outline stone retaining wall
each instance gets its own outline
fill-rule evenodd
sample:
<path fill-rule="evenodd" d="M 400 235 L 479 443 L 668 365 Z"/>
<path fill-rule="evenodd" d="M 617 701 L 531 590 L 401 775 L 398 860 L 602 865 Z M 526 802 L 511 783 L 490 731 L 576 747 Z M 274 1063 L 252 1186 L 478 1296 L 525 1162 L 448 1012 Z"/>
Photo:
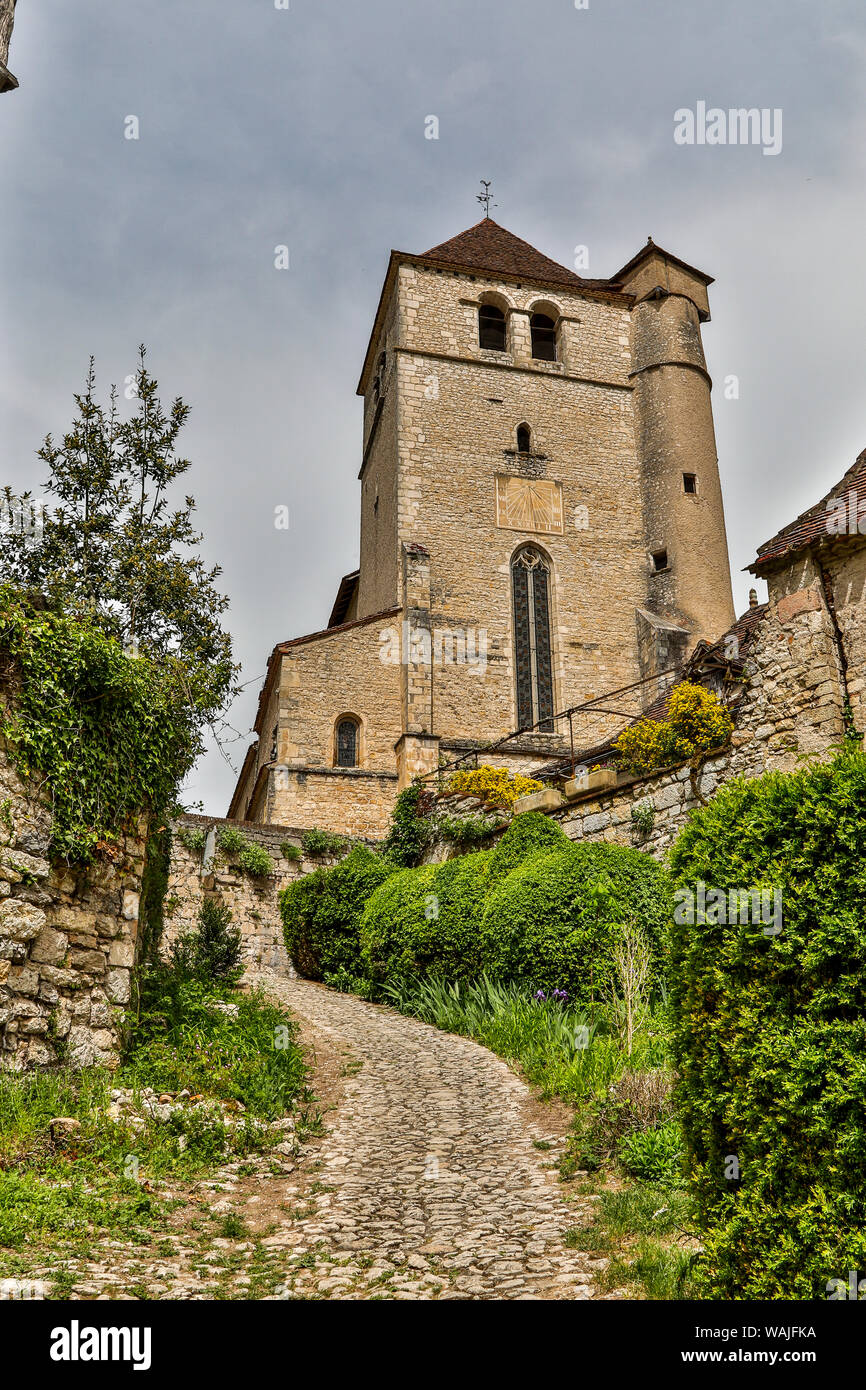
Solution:
<path fill-rule="evenodd" d="M 123 1017 L 131 997 L 131 979 L 137 956 L 139 903 L 145 851 L 145 823 L 141 823 L 89 869 L 77 869 L 48 859 L 52 820 L 50 808 L 31 793 L 8 760 L 5 748 L 0 745 L 0 1068 L 19 1069 L 66 1060 L 73 1066 L 118 1063 Z"/>
<path fill-rule="evenodd" d="M 260 966 L 291 971 L 283 940 L 278 898 L 281 889 L 314 869 L 337 862 L 333 857 L 302 855 L 297 861 L 287 858 L 281 846 L 288 843 L 300 849 L 303 830 L 260 823 L 245 822 L 188 814 L 173 822 L 171 863 L 164 910 L 165 924 L 162 941 L 163 954 L 180 935 L 196 926 L 199 910 L 206 896 L 216 896 L 232 910 L 233 922 L 242 931 L 242 958 L 247 966 Z M 218 849 L 219 830 L 223 828 L 235 829 L 270 853 L 274 872 L 257 878 L 241 871 L 229 856 Z M 196 832 L 213 837 L 214 859 L 206 863 L 205 852 L 188 848 L 183 839 Z"/>

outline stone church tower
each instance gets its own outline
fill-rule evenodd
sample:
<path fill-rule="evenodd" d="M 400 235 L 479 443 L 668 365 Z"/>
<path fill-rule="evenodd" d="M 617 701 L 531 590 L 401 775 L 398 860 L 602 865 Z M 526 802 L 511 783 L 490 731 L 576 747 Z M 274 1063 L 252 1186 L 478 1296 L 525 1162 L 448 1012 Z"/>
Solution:
<path fill-rule="evenodd" d="M 734 620 L 722 500 L 701 324 L 709 319 L 708 276 L 650 242 L 611 280 L 586 280 L 487 219 L 422 255 L 392 252 L 358 388 L 363 398 L 360 568 L 342 580 L 327 629 L 279 644 L 272 654 L 257 716 L 258 743 L 250 749 L 228 814 L 238 818 L 377 836 L 384 830 L 396 792 L 415 775 L 516 731 L 526 731 L 488 761 L 528 772 L 563 752 L 568 730 L 555 714 L 681 664 L 697 641 L 717 639 Z"/>

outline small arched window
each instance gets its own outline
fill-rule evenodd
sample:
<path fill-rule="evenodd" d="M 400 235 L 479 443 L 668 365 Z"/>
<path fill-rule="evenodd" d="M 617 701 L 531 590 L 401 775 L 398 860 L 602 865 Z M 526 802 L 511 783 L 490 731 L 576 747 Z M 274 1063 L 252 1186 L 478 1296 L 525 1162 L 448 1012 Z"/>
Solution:
<path fill-rule="evenodd" d="M 532 439 L 530 427 L 525 423 L 518 426 L 517 431 L 517 449 L 519 453 L 532 453 Z"/>
<path fill-rule="evenodd" d="M 556 327 L 553 319 L 547 314 L 538 312 L 532 314 L 530 318 L 531 346 L 532 358 L 540 360 L 557 361 L 556 344 Z"/>
<path fill-rule="evenodd" d="M 479 346 L 483 349 L 505 352 L 506 348 L 506 320 L 503 311 L 493 304 L 481 304 L 479 311 Z"/>
<path fill-rule="evenodd" d="M 336 766 L 347 768 L 357 767 L 359 759 L 359 724 L 354 718 L 346 717 L 338 722 L 336 733 Z"/>

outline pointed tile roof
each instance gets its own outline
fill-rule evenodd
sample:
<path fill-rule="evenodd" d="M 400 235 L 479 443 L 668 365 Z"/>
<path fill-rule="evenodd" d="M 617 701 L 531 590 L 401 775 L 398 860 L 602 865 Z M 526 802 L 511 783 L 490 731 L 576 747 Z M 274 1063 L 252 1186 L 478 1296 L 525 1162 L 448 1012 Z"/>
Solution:
<path fill-rule="evenodd" d="M 425 252 L 418 259 L 431 261 L 461 269 L 485 272 L 575 288 L 587 283 L 579 275 L 552 260 L 490 218 L 485 217 L 473 227 Z"/>
<path fill-rule="evenodd" d="M 843 477 L 824 497 L 781 530 L 770 540 L 759 547 L 757 557 L 747 568 L 756 575 L 769 563 L 798 552 L 821 540 L 830 539 L 836 535 L 858 535 L 858 519 L 866 514 L 866 450 L 864 450 Z M 841 510 L 846 509 L 848 522 L 853 518 L 854 526 L 847 525 L 840 531 L 834 528 L 834 522 L 841 519 Z"/>
<path fill-rule="evenodd" d="M 427 266 L 448 271 L 476 274 L 518 283 L 527 282 L 534 288 L 578 291 L 584 296 L 627 305 L 633 303 L 633 296 L 627 294 L 617 279 L 587 279 L 554 261 L 486 216 L 473 227 L 419 255 L 392 250 L 358 386 L 358 394 L 364 395 L 372 365 L 374 348 L 378 338 L 389 296 L 400 265 Z"/>

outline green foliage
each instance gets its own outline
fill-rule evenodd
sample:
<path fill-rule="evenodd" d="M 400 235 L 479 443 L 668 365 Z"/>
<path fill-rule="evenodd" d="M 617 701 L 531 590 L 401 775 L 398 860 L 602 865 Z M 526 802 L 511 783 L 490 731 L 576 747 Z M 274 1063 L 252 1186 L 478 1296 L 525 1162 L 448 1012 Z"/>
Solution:
<path fill-rule="evenodd" d="M 829 764 L 729 784 L 684 828 L 670 858 L 680 888 L 696 891 L 698 883 L 724 890 L 769 886 L 782 889 L 782 932 L 769 936 L 760 922 L 724 925 L 679 911 L 673 928 L 670 968 L 673 1051 L 679 1074 L 677 1098 L 685 1130 L 689 1176 L 703 1232 L 702 1289 L 719 1298 L 826 1299 L 828 1281 L 866 1267 L 866 1015 L 866 755 L 846 751 Z"/>
<path fill-rule="evenodd" d="M 273 860 L 267 850 L 256 842 L 249 842 L 238 858 L 237 863 L 241 870 L 252 877 L 263 877 L 271 874 L 274 870 Z"/>
<path fill-rule="evenodd" d="M 435 819 L 435 832 L 440 839 L 463 848 L 480 844 L 489 839 L 492 834 L 504 825 L 504 821 L 498 819 L 492 820 L 482 816 L 473 815 L 468 817 L 451 817 L 440 814 Z"/>
<path fill-rule="evenodd" d="M 655 819 L 655 809 L 651 801 L 646 801 L 633 805 L 631 809 L 631 821 L 641 835 L 646 836 L 651 832 Z"/>
<path fill-rule="evenodd" d="M 395 868 L 386 858 L 358 845 L 339 864 L 327 869 L 319 869 L 296 880 L 280 892 L 279 900 L 287 951 L 294 966 L 304 978 L 320 980 L 343 969 L 353 976 L 363 976 L 359 936 L 360 917 L 367 900 Z"/>
<path fill-rule="evenodd" d="M 345 837 L 335 833 L 317 828 L 311 828 L 302 834 L 302 847 L 303 853 L 311 857 L 336 856 L 347 851 L 349 847 L 349 842 Z"/>
<path fill-rule="evenodd" d="M 177 837 L 181 844 L 192 854 L 200 854 L 204 851 L 206 843 L 206 834 L 204 828 L 181 826 L 176 832 Z"/>
<path fill-rule="evenodd" d="M 666 1061 L 663 1010 L 659 1010 L 647 1019 L 638 1035 L 641 1069 L 635 1069 L 629 1056 L 628 1064 L 614 1080 L 578 1113 L 571 1138 L 568 1161 L 570 1166 L 591 1170 L 610 1164 L 634 1136 L 666 1126 L 673 1118 L 670 1073 L 662 1063 Z"/>
<path fill-rule="evenodd" d="M 302 1054 L 296 1042 L 296 1026 L 283 1011 L 268 1002 L 260 991 L 238 992 L 198 979 L 188 979 L 182 971 L 159 965 L 145 976 L 142 991 L 142 1016 L 123 1063 L 121 1084 L 147 1086 L 174 1094 L 184 1089 L 220 1100 L 239 1100 L 250 1114 L 270 1121 L 290 1111 L 302 1089 L 306 1074 Z M 230 1013 L 216 1006 L 231 1005 Z"/>
<path fill-rule="evenodd" d="M 152 961 L 157 954 L 162 934 L 166 909 L 165 897 L 167 889 L 170 869 L 172 834 L 168 825 L 152 826 L 145 846 L 145 864 L 142 878 L 139 914 L 141 938 L 140 957 L 142 961 Z"/>
<path fill-rule="evenodd" d="M 674 1185 L 682 1179 L 684 1153 L 682 1133 L 679 1125 L 674 1119 L 659 1127 L 634 1131 L 623 1140 L 619 1152 L 620 1161 L 627 1172 L 644 1180 Z"/>
<path fill-rule="evenodd" d="M 567 848 L 571 843 L 558 823 L 540 812 L 523 812 L 514 817 L 507 829 L 491 852 L 489 878 L 491 885 L 498 882 L 515 868 L 533 855 Z"/>
<path fill-rule="evenodd" d="M 595 1019 L 566 998 L 547 992 L 544 998 L 529 995 L 524 988 L 480 975 L 476 979 L 450 982 L 434 975 L 419 979 L 400 977 L 386 982 L 381 993 L 395 1007 L 434 1026 L 471 1037 L 507 1059 L 519 1062 L 525 1076 L 547 1096 L 557 1095 L 574 1102 L 604 1098 L 623 1073 L 636 1066 L 658 1067 L 663 1051 L 663 1038 L 652 1028 L 638 1038 L 634 1055 L 628 1059 L 615 1037 L 608 1032 L 602 1013 Z"/>
<path fill-rule="evenodd" d="M 489 857 L 481 852 L 396 873 L 379 887 L 366 906 L 360 924 L 362 955 L 368 976 L 379 980 L 434 973 L 455 980 L 477 974 L 480 967 L 478 919 L 483 908 Z"/>
<path fill-rule="evenodd" d="M 571 998 L 583 1004 L 608 996 L 613 977 L 612 950 L 617 934 L 617 923 L 639 922 L 652 942 L 655 968 L 660 966 L 670 906 L 670 886 L 665 872 L 648 854 L 608 844 L 579 844 L 550 853 L 533 854 L 490 890 L 481 924 L 482 955 L 485 968 L 497 977 L 526 984 L 567 990 Z"/>
<path fill-rule="evenodd" d="M 17 528 L 0 531 L 0 570 L 20 588 L 37 590 L 48 597 L 53 605 L 87 619 L 110 637 L 160 665 L 182 668 L 185 680 L 176 682 L 176 696 L 184 721 L 198 730 L 215 718 L 235 692 L 230 638 L 218 621 L 229 601 L 214 588 L 220 569 L 207 569 L 196 550 L 202 538 L 193 527 L 194 500 L 187 495 L 180 506 L 172 503 L 179 481 L 192 465 L 177 454 L 177 441 L 190 409 L 178 398 L 166 414 L 160 402 L 158 383 L 145 368 L 145 350 L 142 346 L 135 378 L 135 402 L 128 420 L 119 419 L 114 387 L 106 408 L 96 398 L 92 359 L 83 393 L 75 396 L 76 418 L 58 445 L 49 434 L 38 453 L 49 473 L 41 488 L 47 502 L 38 539 Z M 6 501 L 30 503 L 30 494 L 16 500 L 6 488 Z"/>
<path fill-rule="evenodd" d="M 257 993 L 245 994 L 187 979 L 162 965 L 146 975 L 142 996 L 142 1017 L 118 1072 L 99 1068 L 0 1074 L 0 1247 L 32 1251 L 34 1245 L 61 1242 L 65 1252 L 89 1257 L 92 1237 L 105 1235 L 142 1244 L 149 1243 L 153 1231 L 167 1228 L 170 1207 L 141 1185 L 149 1179 L 192 1176 L 284 1138 L 266 1126 L 308 1099 L 306 1069 L 292 1020 Z M 161 1122 L 148 1118 L 135 1130 L 126 1119 L 108 1118 L 113 1086 L 142 1090 L 146 1086 L 176 1094 L 184 1088 L 206 1099 Z M 56 1116 L 76 1118 L 81 1128 L 60 1144 L 52 1141 L 48 1124 Z M 219 1101 L 238 1101 L 247 1109 L 241 1124 L 229 1128 Z M 131 1154 L 139 1160 L 138 1181 L 127 1173 Z M 214 1007 L 218 1002 L 237 1009 L 227 1014 Z"/>
<path fill-rule="evenodd" d="M 0 586 L 0 650 L 12 657 L 21 677 L 14 705 L 3 713 L 0 728 L 17 769 L 32 782 L 47 783 L 53 814 L 51 854 L 71 861 L 89 862 L 100 842 L 112 842 L 133 825 L 143 811 L 160 818 L 172 802 L 178 781 L 192 766 L 199 746 L 185 692 L 184 674 L 179 662 L 168 660 L 159 665 L 144 658 L 129 659 L 118 644 L 87 619 L 80 620 L 40 609 L 7 585 Z"/>
<path fill-rule="evenodd" d="M 245 971 L 240 962 L 242 938 L 240 929 L 230 927 L 232 913 L 228 906 L 213 897 L 205 897 L 199 910 L 197 928 L 181 936 L 172 944 L 171 957 L 174 967 L 181 975 L 198 978 L 206 982 L 236 983 Z"/>
<path fill-rule="evenodd" d="M 624 731 L 614 745 L 619 755 L 620 768 L 640 776 L 691 759 L 700 754 L 726 745 L 730 738 L 733 725 L 730 713 L 713 692 L 699 685 L 684 681 L 676 685 L 671 694 L 666 718 L 662 720 L 642 719 Z"/>
<path fill-rule="evenodd" d="M 226 825 L 217 832 L 216 843 L 220 851 L 228 857 L 237 868 L 253 877 L 263 877 L 273 872 L 274 866 L 270 854 L 256 842 L 252 841 L 234 827 Z"/>
<path fill-rule="evenodd" d="M 429 788 L 424 788 L 418 783 L 414 783 L 398 794 L 392 814 L 389 831 L 382 847 L 383 853 L 398 867 L 411 867 L 417 865 L 432 836 L 432 823 L 429 817 L 435 797 Z"/>
<path fill-rule="evenodd" d="M 303 856 L 302 848 L 292 842 L 287 841 L 283 841 L 280 846 L 281 852 L 284 858 L 291 863 L 300 861 Z"/>
<path fill-rule="evenodd" d="M 236 856 L 242 854 L 249 844 L 247 837 L 234 826 L 222 826 L 216 834 L 216 844 L 219 850 L 228 856 Z"/>

